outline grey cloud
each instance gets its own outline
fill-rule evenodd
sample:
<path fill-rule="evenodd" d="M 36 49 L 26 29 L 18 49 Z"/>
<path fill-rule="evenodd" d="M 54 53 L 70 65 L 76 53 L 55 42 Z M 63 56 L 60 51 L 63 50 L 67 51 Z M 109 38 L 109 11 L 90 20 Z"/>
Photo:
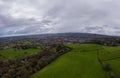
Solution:
<path fill-rule="evenodd" d="M 42 0 L 0 0 L 0 36 L 4 35 L 8 35 L 27 34 L 36 34 L 47 33 L 66 32 L 85 32 L 102 34 L 113 35 L 119 35 L 120 33 L 120 21 L 119 23 L 120 17 L 120 7 L 119 0 L 91 0 L 93 1 L 85 0 Z"/>

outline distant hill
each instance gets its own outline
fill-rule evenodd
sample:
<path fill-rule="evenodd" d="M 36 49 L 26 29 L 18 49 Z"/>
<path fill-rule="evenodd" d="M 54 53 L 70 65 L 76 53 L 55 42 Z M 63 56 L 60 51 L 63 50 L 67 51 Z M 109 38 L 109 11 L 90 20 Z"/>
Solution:
<path fill-rule="evenodd" d="M 67 37 L 75 37 L 88 38 L 110 38 L 117 37 L 119 36 L 113 36 L 103 35 L 97 34 L 83 33 L 56 33 L 52 34 L 44 34 L 30 35 L 26 35 L 18 36 L 4 37 L 0 37 L 0 41 L 1 39 L 5 40 L 3 39 L 17 38 L 45 38 L 48 37 L 46 38 L 51 37 L 58 37 L 62 36 Z M 119 38 L 120 38 L 120 37 L 119 37 Z"/>

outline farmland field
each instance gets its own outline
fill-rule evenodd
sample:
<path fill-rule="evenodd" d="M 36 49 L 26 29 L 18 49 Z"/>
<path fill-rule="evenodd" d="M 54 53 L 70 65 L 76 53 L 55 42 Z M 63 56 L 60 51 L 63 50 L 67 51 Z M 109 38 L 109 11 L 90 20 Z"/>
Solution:
<path fill-rule="evenodd" d="M 22 50 L 16 49 L 16 50 L 12 48 L 9 49 L 1 50 L 0 51 L 0 60 L 14 59 L 23 57 L 27 55 L 34 54 L 36 54 L 40 52 L 42 50 L 40 48 L 34 49 L 28 49 L 24 50 L 20 49 Z"/>
<path fill-rule="evenodd" d="M 115 78 L 120 78 L 120 68 L 119 70 L 120 64 L 120 47 L 114 47 L 106 46 L 95 44 L 66 44 L 65 46 L 72 48 L 73 49 L 69 52 L 59 57 L 54 61 L 45 67 L 41 70 L 31 76 L 31 78 L 110 78 L 111 75 L 109 74 L 112 72 Z M 32 49 L 32 48 L 24 50 L 22 49 L 16 49 L 12 48 L 3 50 L 0 50 L 0 60 L 14 59 L 23 57 L 25 56 L 39 53 L 41 50 L 40 46 L 35 49 Z M 110 64 L 109 65 L 111 69 L 112 70 L 109 72 L 105 72 L 107 71 L 103 70 L 103 66 L 106 64 Z M 98 57 L 99 57 L 103 65 L 99 62 Z M 98 56 L 97 54 L 98 52 Z"/>
<path fill-rule="evenodd" d="M 101 60 L 107 60 L 116 58 L 120 58 L 120 47 L 113 47 L 103 46 L 103 50 L 99 52 L 101 53 L 100 54 Z"/>
<path fill-rule="evenodd" d="M 119 66 L 120 68 L 120 59 L 118 59 L 115 57 L 119 57 L 120 55 L 120 48 L 118 47 L 111 47 L 105 46 L 94 44 L 67 44 L 69 45 L 65 45 L 71 47 L 72 49 L 73 50 L 61 56 L 56 60 L 52 63 L 47 66 L 40 71 L 34 74 L 31 78 L 110 78 L 109 74 L 102 69 L 102 67 L 99 62 L 97 58 L 97 51 L 99 51 L 99 56 L 101 59 L 101 60 L 105 59 L 103 60 L 107 60 L 109 61 L 102 61 L 102 63 L 109 63 L 112 69 L 112 71 L 115 75 L 115 78 L 120 78 L 120 74 L 119 76 L 120 71 Z M 109 60 L 107 59 L 111 59 L 112 58 L 116 58 L 116 59 Z"/>

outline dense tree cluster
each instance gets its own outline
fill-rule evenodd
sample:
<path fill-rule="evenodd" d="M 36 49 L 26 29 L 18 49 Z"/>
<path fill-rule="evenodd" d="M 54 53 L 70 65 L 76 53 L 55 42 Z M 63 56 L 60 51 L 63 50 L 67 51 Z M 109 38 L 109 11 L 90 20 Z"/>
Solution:
<path fill-rule="evenodd" d="M 69 49 L 70 50 L 71 49 L 65 46 L 60 44 L 61 45 L 56 44 L 58 45 L 45 46 L 48 48 L 44 48 L 43 52 L 42 52 L 39 54 L 32 55 L 24 57 L 20 59 L 14 60 L 0 61 L 0 78 L 29 78 L 31 74 L 32 74 L 38 71 L 50 63 L 54 60 L 59 56 L 62 54 L 66 53 Z"/>
<path fill-rule="evenodd" d="M 12 48 L 19 49 L 24 49 L 24 50 L 32 48 L 36 49 L 38 47 L 35 45 L 29 45 L 25 44 L 27 45 L 17 45 Z"/>
<path fill-rule="evenodd" d="M 103 67 L 104 71 L 108 72 L 108 73 L 110 77 L 111 78 L 116 78 L 116 76 L 113 72 L 111 67 L 110 64 L 107 63 L 103 65 Z"/>
<path fill-rule="evenodd" d="M 94 43 L 103 45 L 108 46 L 120 46 L 120 39 L 118 38 L 95 38 L 90 40 L 89 39 L 89 43 Z"/>

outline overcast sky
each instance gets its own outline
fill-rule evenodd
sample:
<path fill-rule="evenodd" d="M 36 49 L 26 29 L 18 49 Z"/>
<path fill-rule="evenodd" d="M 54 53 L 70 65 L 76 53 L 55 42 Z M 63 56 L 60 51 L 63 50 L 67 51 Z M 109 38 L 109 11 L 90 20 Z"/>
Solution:
<path fill-rule="evenodd" d="M 92 33 L 102 34 L 111 35 L 119 35 L 120 37 L 120 0 L 0 0 L 0 36 L 11 36 L 25 34 L 34 34 L 53 33 L 73 32 Z"/>

